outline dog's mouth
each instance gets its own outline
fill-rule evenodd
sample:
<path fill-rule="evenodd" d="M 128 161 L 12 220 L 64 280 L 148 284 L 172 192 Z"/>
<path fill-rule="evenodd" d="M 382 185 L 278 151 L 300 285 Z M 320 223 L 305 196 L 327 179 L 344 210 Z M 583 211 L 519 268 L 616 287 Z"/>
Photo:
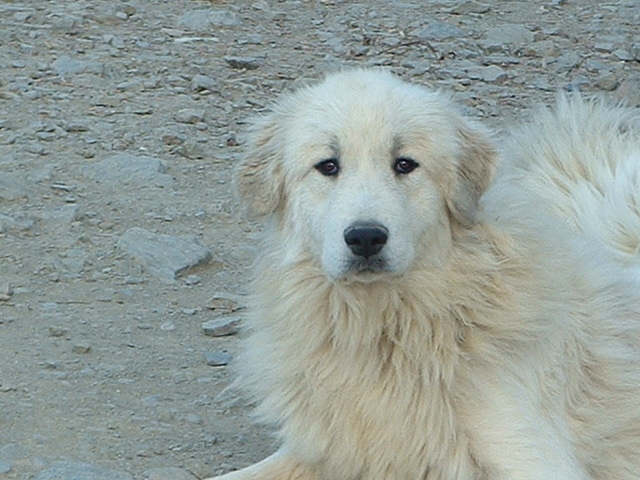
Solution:
<path fill-rule="evenodd" d="M 356 257 L 352 258 L 347 264 L 345 270 L 345 278 L 349 278 L 355 280 L 368 281 L 373 278 L 389 272 L 388 262 L 381 256 L 375 256 L 366 258 Z"/>

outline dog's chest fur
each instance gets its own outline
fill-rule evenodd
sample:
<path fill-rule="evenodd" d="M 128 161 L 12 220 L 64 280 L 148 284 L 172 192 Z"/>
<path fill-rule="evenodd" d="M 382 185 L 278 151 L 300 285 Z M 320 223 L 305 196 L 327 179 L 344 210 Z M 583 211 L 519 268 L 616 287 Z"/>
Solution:
<path fill-rule="evenodd" d="M 324 478 L 347 479 L 480 479 L 483 475 L 474 458 L 460 413 L 467 399 L 458 397 L 459 383 L 468 381 L 468 349 L 483 348 L 491 355 L 490 346 L 469 345 L 470 326 L 461 324 L 460 319 L 484 313 L 466 311 L 463 299 L 453 299 L 445 293 L 452 278 L 417 278 L 403 282 L 403 286 L 381 283 L 357 284 L 340 287 L 329 284 L 322 275 L 315 276 L 290 273 L 275 287 L 273 283 L 258 296 L 254 329 L 247 343 L 245 380 L 261 404 L 260 410 L 268 421 L 280 425 L 284 447 L 324 471 Z M 488 273 L 484 278 L 485 285 L 476 285 L 466 295 L 494 298 L 496 294 L 507 295 L 497 278 Z M 415 287 L 430 290 L 431 294 L 414 294 Z M 482 308 L 491 309 L 491 304 L 485 302 Z M 476 297 L 469 303 L 479 305 Z M 470 391 L 467 383 L 462 390 Z"/>

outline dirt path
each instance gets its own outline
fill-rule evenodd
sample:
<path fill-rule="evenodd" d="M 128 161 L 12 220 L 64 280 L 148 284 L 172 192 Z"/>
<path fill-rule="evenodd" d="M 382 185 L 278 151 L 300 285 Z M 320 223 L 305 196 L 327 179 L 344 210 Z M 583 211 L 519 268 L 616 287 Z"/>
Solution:
<path fill-rule="evenodd" d="M 255 462 L 274 448 L 267 430 L 252 425 L 247 404 L 236 394 L 224 391 L 233 377 L 232 367 L 208 365 L 216 360 L 224 364 L 235 353 L 239 336 L 210 337 L 202 331 L 204 321 L 240 314 L 252 255 L 251 237 L 258 228 L 239 217 L 230 184 L 232 166 L 241 153 L 245 120 L 268 105 L 277 93 L 345 66 L 385 66 L 411 80 L 451 91 L 467 112 L 497 129 L 523 115 L 531 104 L 551 101 L 558 88 L 607 93 L 640 106 L 640 4 L 636 1 L 415 1 L 193 1 L 67 2 L 34 0 L 0 2 L 0 479 L 138 479 L 201 478 Z"/>

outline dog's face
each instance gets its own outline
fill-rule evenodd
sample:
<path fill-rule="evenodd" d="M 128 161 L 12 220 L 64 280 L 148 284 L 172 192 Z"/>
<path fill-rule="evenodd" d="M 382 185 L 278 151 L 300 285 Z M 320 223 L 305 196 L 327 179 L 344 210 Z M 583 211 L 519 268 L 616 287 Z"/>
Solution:
<path fill-rule="evenodd" d="M 452 240 L 452 228 L 467 228 L 474 225 L 478 199 L 489 181 L 494 162 L 494 151 L 485 138 L 456 113 L 449 101 L 439 94 L 405 83 L 385 72 L 360 70 L 331 76 L 317 86 L 299 91 L 276 105 L 270 114 L 256 123 L 250 135 L 247 154 L 238 171 L 237 184 L 240 195 L 255 214 L 275 216 L 289 262 L 310 258 L 320 263 L 329 277 L 335 280 L 350 279 L 369 281 L 382 275 L 400 275 L 417 266 L 444 258 Z"/>

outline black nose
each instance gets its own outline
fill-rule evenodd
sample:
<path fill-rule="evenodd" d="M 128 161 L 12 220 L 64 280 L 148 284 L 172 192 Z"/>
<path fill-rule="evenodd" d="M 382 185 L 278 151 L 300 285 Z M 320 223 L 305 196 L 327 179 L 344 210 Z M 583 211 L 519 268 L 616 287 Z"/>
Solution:
<path fill-rule="evenodd" d="M 383 248 L 387 241 L 388 237 L 388 230 L 382 225 L 375 223 L 357 223 L 347 228 L 344 232 L 344 240 L 349 247 L 353 254 L 364 257 L 370 257 L 378 253 Z"/>

